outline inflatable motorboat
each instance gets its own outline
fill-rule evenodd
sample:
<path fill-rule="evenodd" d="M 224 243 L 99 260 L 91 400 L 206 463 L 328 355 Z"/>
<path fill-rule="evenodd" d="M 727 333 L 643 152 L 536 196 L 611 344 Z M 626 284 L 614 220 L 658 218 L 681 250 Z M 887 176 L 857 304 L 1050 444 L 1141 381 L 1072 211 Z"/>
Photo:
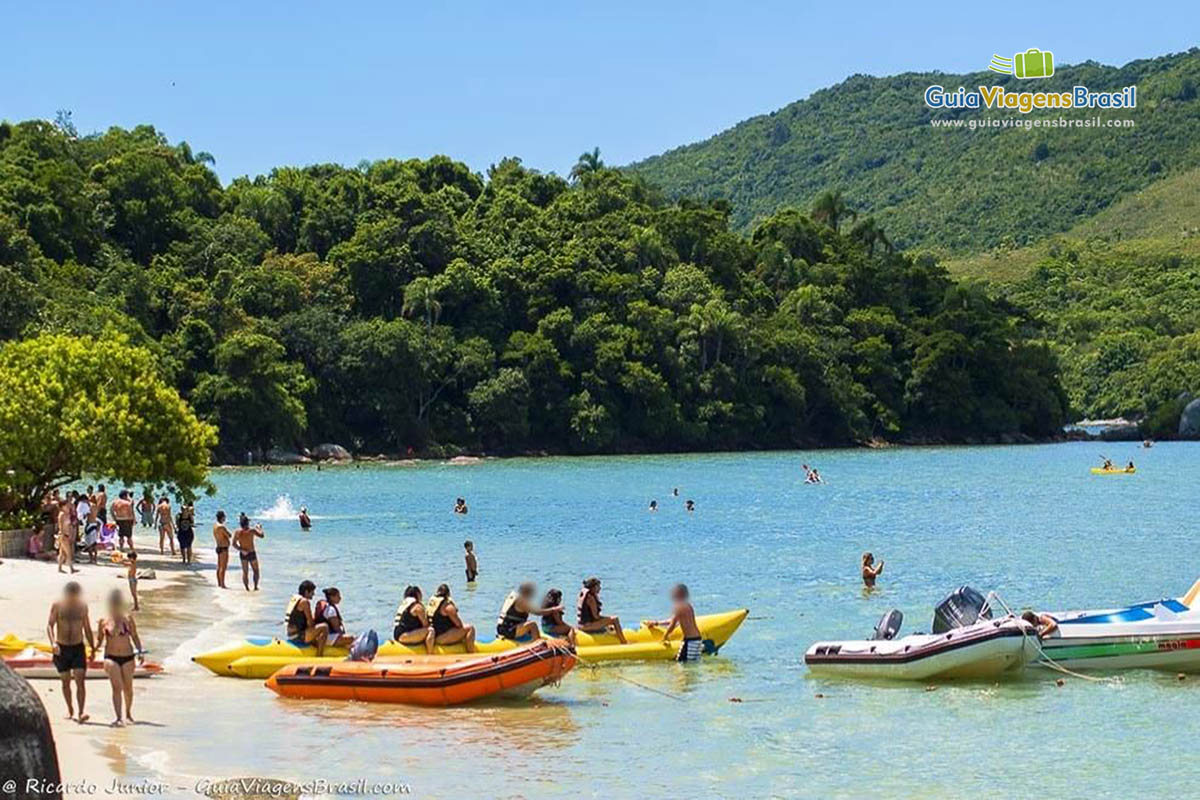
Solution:
<path fill-rule="evenodd" d="M 812 645 L 805 654 L 805 662 L 811 672 L 823 676 L 911 681 L 937 679 L 988 678 L 1016 672 L 1038 656 L 1037 635 L 1034 625 L 1012 615 L 993 619 L 986 599 L 974 589 L 964 586 L 949 596 L 935 610 L 932 632 L 912 634 L 896 639 L 903 620 L 901 612 L 893 610 L 884 615 L 871 639 L 821 642 Z"/>
<path fill-rule="evenodd" d="M 1157 669 L 1186 672 L 1200 672 L 1200 580 L 1182 597 L 1140 603 L 1122 608 L 1043 613 L 1055 619 L 1059 626 L 1041 641 L 1043 655 L 1040 664 L 1045 665 L 1047 659 L 1072 670 L 1087 669 Z"/>

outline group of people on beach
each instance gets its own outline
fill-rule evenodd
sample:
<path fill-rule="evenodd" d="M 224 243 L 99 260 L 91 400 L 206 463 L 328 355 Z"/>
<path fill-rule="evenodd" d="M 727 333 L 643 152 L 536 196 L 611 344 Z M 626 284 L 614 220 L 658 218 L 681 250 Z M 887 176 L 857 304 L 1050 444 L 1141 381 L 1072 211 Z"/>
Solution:
<path fill-rule="evenodd" d="M 56 558 L 59 572 L 77 572 L 74 565 L 77 554 L 85 554 L 91 564 L 98 563 L 101 550 L 108 550 L 135 558 L 134 530 L 139 518 L 142 526 L 158 530 L 160 554 L 165 554 L 168 544 L 172 556 L 177 555 L 176 540 L 179 546 L 178 553 L 184 564 L 193 564 L 194 508 L 190 503 L 184 503 L 177 514 L 172 514 L 170 499 L 164 495 L 156 502 L 148 488 L 135 504 L 130 489 L 122 489 L 110 503 L 105 484 L 64 492 L 56 488 L 42 499 L 42 521 L 31 530 L 27 549 L 32 558 Z"/>
<path fill-rule="evenodd" d="M 113 727 L 132 723 L 133 687 L 135 665 L 144 662 L 144 651 L 135 622 L 121 589 L 114 589 L 107 597 L 107 615 L 98 622 L 93 631 L 81 585 L 73 580 L 65 585 L 61 596 L 50 608 L 46 631 L 52 650 L 52 661 L 61 681 L 63 698 L 67 707 L 68 717 L 82 724 L 90 719 L 86 710 L 86 674 L 97 652 L 103 652 L 103 668 L 110 681 L 114 714 Z"/>

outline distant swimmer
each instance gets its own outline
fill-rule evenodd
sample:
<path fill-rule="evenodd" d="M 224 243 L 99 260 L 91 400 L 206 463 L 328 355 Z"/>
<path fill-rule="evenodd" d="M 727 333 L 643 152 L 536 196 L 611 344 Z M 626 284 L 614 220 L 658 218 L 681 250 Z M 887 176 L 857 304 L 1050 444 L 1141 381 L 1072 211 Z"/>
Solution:
<path fill-rule="evenodd" d="M 469 510 L 464 497 L 458 497 L 454 509 L 454 513 L 464 515 L 468 514 Z"/>
<path fill-rule="evenodd" d="M 233 534 L 233 542 L 239 552 L 243 582 L 245 589 L 250 591 L 249 572 L 253 571 L 254 590 L 258 592 L 260 577 L 260 567 L 254 542 L 255 538 L 266 538 L 260 523 L 251 529 L 249 517 L 242 513 L 239 519 L 239 528 Z"/>
<path fill-rule="evenodd" d="M 1154 445 L 1153 441 L 1149 440 L 1144 440 L 1142 444 L 1144 448 L 1148 448 L 1146 449 L 1153 447 Z"/>
<path fill-rule="evenodd" d="M 877 577 L 881 574 L 884 568 L 884 561 L 882 560 L 875 566 L 873 554 L 869 552 L 865 552 L 862 557 L 862 568 L 861 573 L 864 586 L 871 588 L 875 586 Z"/>
<path fill-rule="evenodd" d="M 688 513 L 695 511 L 695 504 L 692 499 L 688 499 L 685 503 L 685 509 Z"/>
<path fill-rule="evenodd" d="M 475 583 L 478 573 L 478 564 L 477 557 L 474 551 L 474 546 L 471 540 L 464 541 L 464 553 L 465 567 L 467 583 Z"/>
<path fill-rule="evenodd" d="M 1126 469 L 1129 471 L 1134 471 L 1135 469 L 1134 463 L 1131 459 L 1127 465 Z"/>
<path fill-rule="evenodd" d="M 436 589 L 429 608 L 429 621 L 434 633 L 434 643 L 440 645 L 463 644 L 467 653 L 475 653 L 476 630 L 474 626 L 466 624 L 460 618 L 457 607 L 452 598 L 449 586 L 443 583 Z"/>
<path fill-rule="evenodd" d="M 298 518 L 301 529 L 305 531 L 311 530 L 312 522 L 307 510 L 307 508 L 302 506 L 300 510 Z"/>
<path fill-rule="evenodd" d="M 287 605 L 284 618 L 287 640 L 302 647 L 310 644 L 316 647 L 316 656 L 321 657 L 329 637 L 330 629 L 328 623 L 315 617 L 312 601 L 317 586 L 310 580 L 305 580 L 300 583 L 296 594 L 292 596 Z"/>
<path fill-rule="evenodd" d="M 672 493 L 674 497 L 678 497 L 679 495 L 679 490 L 676 486 L 676 488 L 673 488 Z"/>
<path fill-rule="evenodd" d="M 658 509 L 658 504 L 656 499 L 652 499 L 649 504 L 649 512 L 656 512 Z"/>
<path fill-rule="evenodd" d="M 424 644 L 427 653 L 432 653 L 434 646 L 434 629 L 430 626 L 422 600 L 422 593 L 419 587 L 411 585 L 405 589 L 403 598 L 394 616 L 393 639 L 402 644 Z"/>
<path fill-rule="evenodd" d="M 646 626 L 652 628 L 663 628 L 663 640 L 665 644 L 676 627 L 680 629 L 683 639 L 675 660 L 681 662 L 698 661 L 702 650 L 702 636 L 697 623 L 694 609 L 689 599 L 689 590 L 685 584 L 679 583 L 671 590 L 670 597 L 673 603 L 672 615 L 669 619 L 660 621 L 645 621 Z"/>
<path fill-rule="evenodd" d="M 1021 615 L 1022 619 L 1034 626 L 1037 630 L 1037 634 L 1039 638 L 1046 638 L 1058 629 L 1058 621 L 1053 617 L 1047 614 L 1041 614 L 1028 610 Z"/>
<path fill-rule="evenodd" d="M 590 577 L 583 582 L 577 601 L 577 630 L 592 633 L 603 633 L 611 629 L 622 645 L 627 643 L 618 617 L 602 615 L 602 604 L 599 598 L 601 583 L 597 577 Z"/>

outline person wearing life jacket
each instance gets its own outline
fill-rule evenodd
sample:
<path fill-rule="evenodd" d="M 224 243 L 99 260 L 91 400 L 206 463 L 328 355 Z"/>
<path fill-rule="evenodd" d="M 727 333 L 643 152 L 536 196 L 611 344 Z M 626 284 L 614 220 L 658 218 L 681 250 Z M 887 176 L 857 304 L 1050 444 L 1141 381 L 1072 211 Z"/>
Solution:
<path fill-rule="evenodd" d="M 543 598 L 540 612 L 541 620 L 541 631 L 548 636 L 566 639 L 571 646 L 575 646 L 575 631 L 574 627 L 565 622 L 564 615 L 563 596 L 561 590 L 552 587 Z"/>
<path fill-rule="evenodd" d="M 457 607 L 451 597 L 449 586 L 441 583 L 436 590 L 427 610 L 430 624 L 434 634 L 434 644 L 439 645 L 450 645 L 462 642 L 467 653 L 475 653 L 475 626 L 464 624 L 459 616 Z"/>
<path fill-rule="evenodd" d="M 403 599 L 396 612 L 394 619 L 393 639 L 402 644 L 424 644 L 427 653 L 432 654 L 434 647 L 435 630 L 429 623 L 425 609 L 422 603 L 422 592 L 418 586 L 408 586 L 405 590 Z"/>
<path fill-rule="evenodd" d="M 538 628 L 538 623 L 529 619 L 530 615 L 542 615 L 554 609 L 534 607 L 533 602 L 537 586 L 532 582 L 524 582 L 510 592 L 503 603 L 498 617 L 496 630 L 500 637 L 516 641 L 523 641 L 541 638 Z"/>
<path fill-rule="evenodd" d="M 328 639 L 330 630 L 328 624 L 315 618 L 311 601 L 317 587 L 311 580 L 305 580 L 299 585 L 297 593 L 289 601 L 285 614 L 285 621 L 287 637 L 293 643 L 299 645 L 313 644 L 316 648 L 318 657 L 322 656 Z"/>
<path fill-rule="evenodd" d="M 329 637 L 328 644 L 332 646 L 347 646 L 354 641 L 354 637 L 346 632 L 339 606 L 341 599 L 340 591 L 335 587 L 330 587 L 323 590 L 324 598 L 317 601 L 314 612 L 315 619 L 319 622 L 323 622 L 329 627 Z"/>
<path fill-rule="evenodd" d="M 622 645 L 627 643 L 618 617 L 612 616 L 605 616 L 601 614 L 602 606 L 599 596 L 601 585 L 600 579 L 594 577 L 590 577 L 584 581 L 577 600 L 577 630 L 590 633 L 604 633 L 611 629 Z"/>

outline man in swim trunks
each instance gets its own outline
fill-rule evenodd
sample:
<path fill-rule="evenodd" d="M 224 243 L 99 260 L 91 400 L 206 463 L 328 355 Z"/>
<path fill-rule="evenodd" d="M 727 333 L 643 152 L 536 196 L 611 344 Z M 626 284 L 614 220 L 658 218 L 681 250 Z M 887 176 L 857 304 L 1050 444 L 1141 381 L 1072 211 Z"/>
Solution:
<path fill-rule="evenodd" d="M 122 549 L 127 541 L 129 552 L 135 551 L 132 537 L 135 519 L 135 510 L 130 497 L 130 492 L 126 489 L 122 489 L 117 499 L 112 502 L 112 514 L 118 530 L 118 549 Z"/>
<path fill-rule="evenodd" d="M 218 510 L 216 514 L 216 522 L 213 526 L 213 535 L 215 542 L 215 550 L 217 561 L 216 575 L 219 588 L 226 588 L 225 580 L 229 559 L 229 552 L 232 539 L 232 534 L 225 525 L 226 515 L 223 510 Z"/>
<path fill-rule="evenodd" d="M 249 570 L 253 570 L 254 588 L 255 592 L 259 589 L 260 573 L 260 568 L 255 547 L 254 538 L 266 538 L 260 523 L 251 529 L 249 518 L 243 513 L 240 517 L 238 530 L 233 533 L 233 542 L 239 552 L 243 582 L 246 590 L 250 591 Z"/>
<path fill-rule="evenodd" d="M 76 718 L 79 723 L 85 723 L 89 717 L 85 712 L 87 663 L 96 650 L 86 604 L 82 598 L 82 588 L 77 582 L 71 581 L 64 586 L 62 597 L 51 605 L 46 631 L 48 639 L 53 644 L 53 662 L 61 680 L 62 692 L 68 711 L 68 719 Z M 76 696 L 79 710 L 77 719 L 72 702 L 71 685 L 73 679 L 76 685 Z"/>
<path fill-rule="evenodd" d="M 694 609 L 689 600 L 689 591 L 685 584 L 679 583 L 671 590 L 671 599 L 673 603 L 672 615 L 668 620 L 656 621 L 645 621 L 647 627 L 654 628 L 666 626 L 663 632 L 663 645 L 668 645 L 668 639 L 677 626 L 681 631 L 683 639 L 676 657 L 678 662 L 699 661 L 702 649 L 702 636 L 696 620 Z"/>
<path fill-rule="evenodd" d="M 93 503 L 96 507 L 96 514 L 101 526 L 107 524 L 108 518 L 108 501 L 106 489 L 104 484 L 99 484 L 93 499 Z"/>

